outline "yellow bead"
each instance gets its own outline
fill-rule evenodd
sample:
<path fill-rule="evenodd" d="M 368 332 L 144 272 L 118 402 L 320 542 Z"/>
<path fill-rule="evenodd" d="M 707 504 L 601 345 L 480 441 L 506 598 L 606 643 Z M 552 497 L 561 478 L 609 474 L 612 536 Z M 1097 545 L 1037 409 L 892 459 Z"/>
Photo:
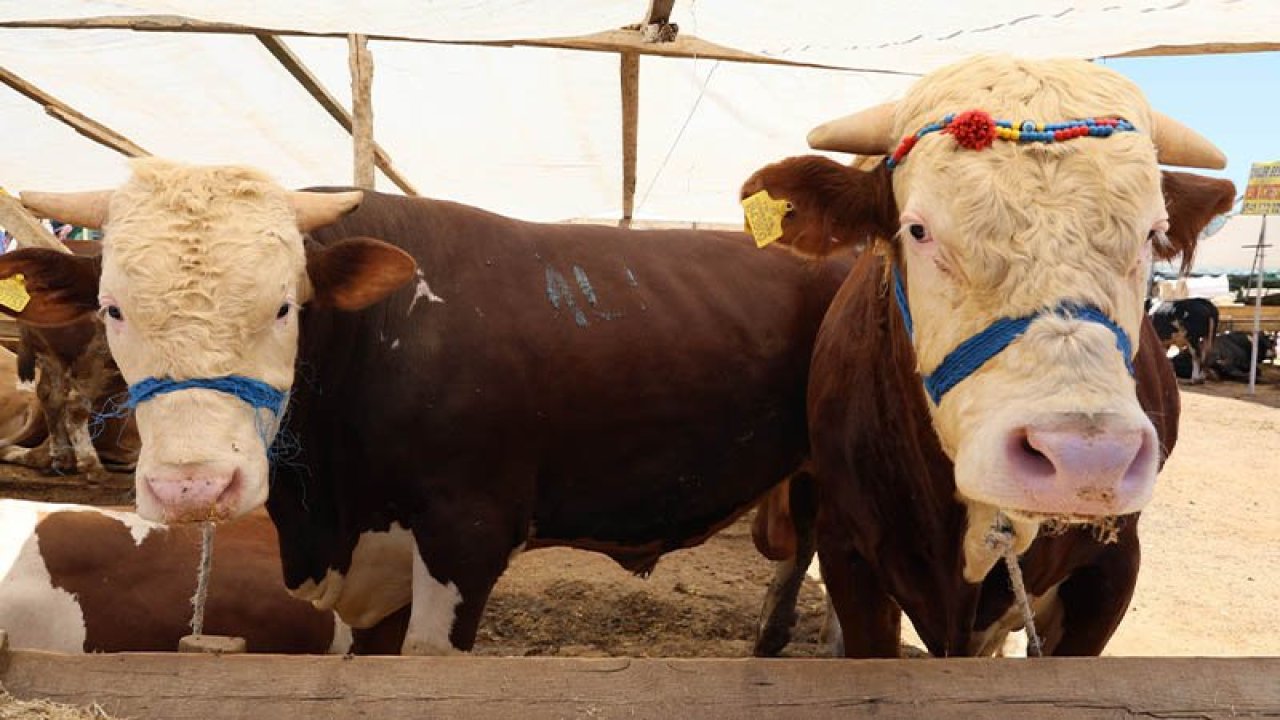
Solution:
<path fill-rule="evenodd" d="M 1020 138 L 1021 132 L 1015 128 L 1010 131 L 1009 139 L 1017 142 Z"/>

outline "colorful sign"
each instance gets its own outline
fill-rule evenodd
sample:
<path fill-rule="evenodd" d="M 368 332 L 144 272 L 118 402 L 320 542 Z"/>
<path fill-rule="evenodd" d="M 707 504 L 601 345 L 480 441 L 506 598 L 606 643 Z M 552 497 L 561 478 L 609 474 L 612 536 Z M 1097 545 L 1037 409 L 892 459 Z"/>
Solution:
<path fill-rule="evenodd" d="M 1253 163 L 1252 165 L 1243 203 L 1242 215 L 1280 215 L 1280 162 Z"/>

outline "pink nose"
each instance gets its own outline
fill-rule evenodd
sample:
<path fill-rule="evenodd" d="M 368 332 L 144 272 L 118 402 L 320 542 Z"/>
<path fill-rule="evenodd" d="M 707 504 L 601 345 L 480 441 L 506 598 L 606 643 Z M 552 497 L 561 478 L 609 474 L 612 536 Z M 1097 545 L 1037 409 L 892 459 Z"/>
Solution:
<path fill-rule="evenodd" d="M 1106 416 L 1066 413 L 1048 421 L 1014 431 L 1005 447 L 1007 462 L 1019 479 L 1024 498 L 1018 509 L 1044 513 L 1089 516 L 1125 514 L 1139 510 L 1150 498 L 1157 468 L 1156 439 L 1151 426 L 1125 426 Z"/>
<path fill-rule="evenodd" d="M 198 463 L 175 465 L 164 465 L 148 474 L 146 478 L 146 485 L 163 511 L 166 522 L 176 523 L 226 519 L 231 516 L 234 506 L 234 497 L 241 483 L 239 470 L 230 466 Z"/>

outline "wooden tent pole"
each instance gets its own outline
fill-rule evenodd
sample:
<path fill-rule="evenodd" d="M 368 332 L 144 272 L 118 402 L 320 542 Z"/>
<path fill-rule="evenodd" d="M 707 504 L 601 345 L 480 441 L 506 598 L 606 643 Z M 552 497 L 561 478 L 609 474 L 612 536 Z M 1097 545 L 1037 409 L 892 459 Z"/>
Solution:
<path fill-rule="evenodd" d="M 261 43 L 347 133 L 352 133 L 352 118 L 350 112 L 330 93 L 281 39 L 273 35 L 264 33 L 256 35 Z M 389 154 L 374 141 L 374 160 L 376 167 L 380 170 L 407 195 L 414 196 L 420 195 L 415 187 L 394 167 Z"/>
<path fill-rule="evenodd" d="M 623 209 L 621 227 L 629 227 L 633 216 L 636 185 L 636 172 L 638 137 L 639 71 L 639 55 L 631 52 L 622 52 L 620 56 L 621 93 L 622 111 L 622 159 L 623 163 L 622 202 Z"/>
<path fill-rule="evenodd" d="M 352 132 L 354 152 L 354 184 L 360 188 L 375 189 L 372 95 L 373 60 L 367 46 L 367 37 L 357 34 L 348 35 L 349 53 L 349 63 L 352 87 Z"/>

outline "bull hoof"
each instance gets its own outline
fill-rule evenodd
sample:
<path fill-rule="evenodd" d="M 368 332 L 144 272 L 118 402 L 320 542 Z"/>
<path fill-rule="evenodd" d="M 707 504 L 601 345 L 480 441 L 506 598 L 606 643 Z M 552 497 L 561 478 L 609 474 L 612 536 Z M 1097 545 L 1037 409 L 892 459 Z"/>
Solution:
<path fill-rule="evenodd" d="M 772 626 L 761 629 L 752 652 L 755 657 L 766 658 L 778 657 L 782 650 L 789 644 L 791 637 L 789 627 Z"/>

